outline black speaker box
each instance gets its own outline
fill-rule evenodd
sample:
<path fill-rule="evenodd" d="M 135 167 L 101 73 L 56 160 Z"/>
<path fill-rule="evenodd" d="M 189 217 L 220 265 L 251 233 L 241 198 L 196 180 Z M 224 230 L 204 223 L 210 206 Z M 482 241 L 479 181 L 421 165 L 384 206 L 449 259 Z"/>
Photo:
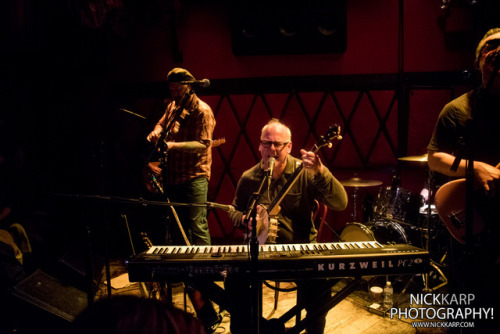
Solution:
<path fill-rule="evenodd" d="M 72 286 L 66 284 L 40 270 L 38 270 L 17 284 L 13 289 L 11 295 L 10 320 L 14 329 L 20 333 L 37 333 L 42 332 L 61 333 L 70 323 L 80 313 L 88 306 L 88 299 L 86 293 Z"/>
<path fill-rule="evenodd" d="M 276 0 L 272 1 L 260 0 L 233 0 L 232 45 L 233 52 L 236 56 L 259 55 L 305 54 L 326 53 L 342 53 L 346 51 L 347 45 L 347 17 L 345 0 L 337 0 L 333 1 L 317 0 L 302 1 L 296 0 Z"/>
<path fill-rule="evenodd" d="M 87 272 L 87 268 L 86 261 L 88 261 L 89 257 L 88 251 L 84 244 L 76 243 L 69 248 L 66 252 L 59 260 L 59 264 L 57 274 L 61 279 L 70 284 L 74 285 L 78 288 L 88 292 L 89 290 L 89 275 Z M 104 258 L 93 252 L 91 252 L 90 258 L 92 265 L 92 273 L 93 291 L 95 291 L 101 279 L 105 262 Z"/>

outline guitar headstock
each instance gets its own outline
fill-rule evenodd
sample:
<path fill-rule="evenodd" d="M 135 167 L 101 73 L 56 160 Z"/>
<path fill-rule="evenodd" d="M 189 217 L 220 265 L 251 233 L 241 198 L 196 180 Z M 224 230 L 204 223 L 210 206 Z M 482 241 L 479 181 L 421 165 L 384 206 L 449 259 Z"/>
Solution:
<path fill-rule="evenodd" d="M 329 127 L 328 131 L 322 136 L 316 145 L 317 149 L 322 148 L 320 147 L 326 146 L 331 147 L 332 145 L 332 141 L 336 139 L 340 140 L 342 139 L 341 130 L 340 126 L 336 124 L 334 125 Z"/>
<path fill-rule="evenodd" d="M 147 249 L 151 248 L 152 246 L 153 248 L 153 244 L 152 242 L 149 238 L 146 232 L 141 232 L 140 235 L 142 236 L 143 242 L 144 242 Z"/>

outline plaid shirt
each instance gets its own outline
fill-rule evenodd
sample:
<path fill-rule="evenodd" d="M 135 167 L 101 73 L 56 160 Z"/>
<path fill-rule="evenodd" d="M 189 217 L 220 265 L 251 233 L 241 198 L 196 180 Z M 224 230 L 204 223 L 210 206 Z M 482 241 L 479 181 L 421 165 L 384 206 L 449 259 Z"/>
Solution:
<path fill-rule="evenodd" d="M 210 106 L 201 100 L 194 94 L 192 99 L 186 107 L 190 114 L 185 118 L 178 132 L 169 136 L 168 140 L 178 142 L 197 141 L 207 145 L 206 149 L 200 152 L 192 153 L 175 150 L 168 150 L 166 170 L 167 174 L 166 184 L 180 184 L 195 178 L 201 177 L 205 177 L 210 181 L 212 158 L 212 150 L 210 145 L 212 138 L 216 122 Z M 169 117 L 176 108 L 175 102 L 170 102 L 167 107 L 165 113 L 158 123 L 164 128 Z"/>

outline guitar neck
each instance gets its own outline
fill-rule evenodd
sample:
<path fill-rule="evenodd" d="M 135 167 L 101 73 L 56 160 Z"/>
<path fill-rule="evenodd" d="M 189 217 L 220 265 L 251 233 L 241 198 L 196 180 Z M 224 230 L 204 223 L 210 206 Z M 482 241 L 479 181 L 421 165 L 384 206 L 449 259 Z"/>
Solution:
<path fill-rule="evenodd" d="M 301 163 L 292 174 L 285 184 L 280 190 L 279 192 L 273 200 L 267 210 L 270 215 L 275 215 L 280 211 L 276 212 L 275 212 L 279 205 L 291 188 L 298 178 L 299 176 L 303 171 L 303 166 Z"/>

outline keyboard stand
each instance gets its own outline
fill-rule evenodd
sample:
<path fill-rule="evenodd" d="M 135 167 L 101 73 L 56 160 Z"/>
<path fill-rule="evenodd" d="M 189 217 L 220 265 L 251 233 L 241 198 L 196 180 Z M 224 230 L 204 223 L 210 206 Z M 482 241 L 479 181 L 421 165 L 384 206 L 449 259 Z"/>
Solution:
<path fill-rule="evenodd" d="M 305 329 L 310 322 L 314 321 L 318 317 L 326 314 L 331 309 L 355 291 L 359 289 L 367 283 L 363 278 L 356 278 L 349 283 L 340 291 L 333 296 L 328 303 L 324 305 L 319 309 L 314 312 L 308 312 L 306 317 L 304 319 L 297 321 L 294 327 L 287 329 L 286 334 L 298 334 Z M 277 319 L 270 319 L 270 322 L 275 325 L 278 331 L 273 332 L 276 334 L 283 332 L 284 334 L 285 323 L 301 312 L 307 306 L 303 303 L 299 303 Z M 310 304 L 314 304 L 319 300 L 326 295 L 331 295 L 331 287 L 324 291 L 321 295 L 314 299 Z"/>

